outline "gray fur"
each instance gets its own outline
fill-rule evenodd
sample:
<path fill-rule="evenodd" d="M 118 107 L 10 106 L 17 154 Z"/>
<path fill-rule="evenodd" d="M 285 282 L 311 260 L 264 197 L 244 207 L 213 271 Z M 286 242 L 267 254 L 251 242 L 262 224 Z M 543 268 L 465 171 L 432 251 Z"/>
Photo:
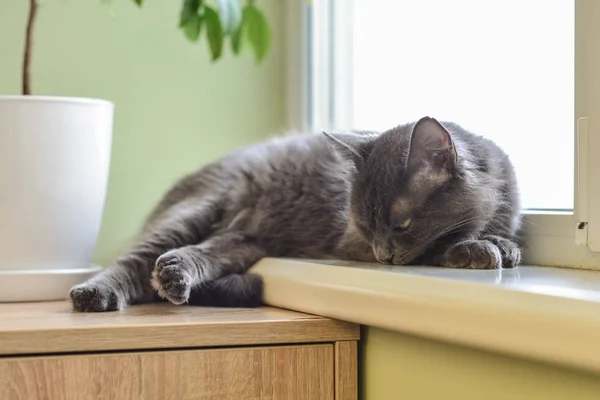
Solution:
<path fill-rule="evenodd" d="M 425 117 L 417 122 L 399 126 L 380 134 L 369 132 L 320 135 L 300 134 L 272 139 L 258 145 L 238 151 L 183 178 L 170 190 L 149 217 L 137 243 L 112 266 L 90 280 L 73 288 L 69 294 L 75 308 L 82 311 L 103 311 L 118 310 L 129 304 L 165 299 L 177 304 L 186 303 L 229 306 L 256 306 L 260 304 L 262 282 L 259 277 L 244 273 L 259 259 L 266 256 L 377 261 L 398 264 L 426 264 L 462 268 L 491 268 L 514 267 L 520 262 L 520 250 L 514 241 L 520 225 L 518 190 L 512 166 L 507 156 L 491 141 L 467 132 L 456 124 Z"/>

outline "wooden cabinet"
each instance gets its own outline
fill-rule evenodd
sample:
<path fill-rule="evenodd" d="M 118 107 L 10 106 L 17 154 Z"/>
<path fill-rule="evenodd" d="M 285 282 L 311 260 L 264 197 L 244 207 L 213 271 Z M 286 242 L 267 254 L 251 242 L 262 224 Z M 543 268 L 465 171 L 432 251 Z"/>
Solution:
<path fill-rule="evenodd" d="M 118 313 L 86 314 L 72 312 L 67 303 L 0 304 L 0 400 L 107 399 L 182 399 L 241 400 L 246 399 L 353 400 L 357 398 L 357 354 L 358 326 L 321 317 L 267 307 L 256 309 L 228 309 L 175 306 L 160 304 L 137 306 Z"/>
<path fill-rule="evenodd" d="M 334 374 L 333 367 L 333 346 L 329 344 L 315 345 L 175 351 L 59 356 L 11 359 L 0 361 L 1 399 L 113 399 L 117 398 L 158 400 L 195 398 L 216 400 L 261 399 L 333 399 Z"/>

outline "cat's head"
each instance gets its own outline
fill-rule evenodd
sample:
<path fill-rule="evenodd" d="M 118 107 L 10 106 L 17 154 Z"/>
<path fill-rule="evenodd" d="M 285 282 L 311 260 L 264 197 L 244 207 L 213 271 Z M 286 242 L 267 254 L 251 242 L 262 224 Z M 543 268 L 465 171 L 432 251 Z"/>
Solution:
<path fill-rule="evenodd" d="M 442 124 L 430 117 L 425 117 L 414 123 L 399 126 L 379 135 L 343 133 L 327 134 L 341 155 L 355 163 L 356 172 L 353 178 L 349 217 L 359 233 L 372 246 L 375 257 L 382 263 L 405 264 L 413 262 L 443 238 L 469 227 L 477 214 L 477 207 L 463 173 L 456 146 L 450 134 Z"/>

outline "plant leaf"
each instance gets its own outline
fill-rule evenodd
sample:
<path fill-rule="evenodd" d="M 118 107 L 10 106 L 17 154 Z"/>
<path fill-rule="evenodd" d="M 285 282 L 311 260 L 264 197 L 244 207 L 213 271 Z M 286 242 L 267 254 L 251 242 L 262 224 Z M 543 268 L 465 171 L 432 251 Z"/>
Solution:
<path fill-rule="evenodd" d="M 238 0 L 218 0 L 218 9 L 221 20 L 224 33 L 228 34 L 232 33 L 237 30 L 241 22 L 242 18 L 242 12 Z"/>
<path fill-rule="evenodd" d="M 243 46 L 243 42 L 245 37 L 244 30 L 245 32 L 245 26 L 242 19 L 242 21 L 236 30 L 232 32 L 231 37 L 231 46 L 232 50 L 235 55 L 239 55 L 241 52 Z"/>
<path fill-rule="evenodd" d="M 134 0 L 134 1 L 138 6 L 142 6 L 143 2 L 143 0 Z"/>
<path fill-rule="evenodd" d="M 199 9 L 202 4 L 203 0 L 184 0 L 180 14 L 180 20 L 179 27 L 185 27 L 190 20 L 194 19 L 194 16 L 198 16 Z M 134 0 L 137 1 L 144 1 L 142 0 Z"/>
<path fill-rule="evenodd" d="M 271 37 L 270 27 L 266 18 L 262 12 L 252 4 L 249 4 L 244 7 L 243 14 L 243 23 L 247 29 L 248 39 L 254 51 L 257 62 L 262 61 L 268 51 L 270 45 Z"/>
<path fill-rule="evenodd" d="M 188 39 L 193 42 L 197 42 L 199 38 L 201 30 L 202 22 L 202 17 L 197 14 L 190 17 L 187 22 L 183 29 Z"/>
<path fill-rule="evenodd" d="M 209 6 L 205 5 L 204 8 L 204 18 L 206 25 L 207 36 L 212 56 L 212 60 L 215 61 L 221 57 L 223 46 L 223 39 L 224 35 L 223 30 L 221 23 L 220 17 L 215 9 Z"/>

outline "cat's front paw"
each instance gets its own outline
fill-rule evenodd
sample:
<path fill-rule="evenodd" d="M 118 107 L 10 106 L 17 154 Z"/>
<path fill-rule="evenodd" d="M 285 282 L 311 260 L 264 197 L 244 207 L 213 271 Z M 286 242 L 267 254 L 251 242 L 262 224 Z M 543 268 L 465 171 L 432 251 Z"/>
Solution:
<path fill-rule="evenodd" d="M 447 267 L 456 268 L 479 269 L 498 269 L 502 268 L 502 256 L 498 247 L 489 241 L 485 240 L 468 240 L 456 244 L 449 248 L 444 255 L 442 265 Z"/>
<path fill-rule="evenodd" d="M 68 294 L 74 309 L 85 312 L 95 312 L 116 311 L 123 308 L 125 302 L 121 295 L 113 288 L 108 285 L 98 282 L 86 282 L 72 288 Z"/>
<path fill-rule="evenodd" d="M 159 296 L 168 300 L 172 303 L 179 305 L 187 302 L 189 297 L 193 282 L 193 268 L 182 254 L 179 254 L 180 250 L 173 250 L 164 254 L 157 259 L 155 267 L 152 274 L 152 285 L 159 295 Z"/>
<path fill-rule="evenodd" d="M 520 264 L 521 260 L 521 251 L 516 243 L 510 240 L 497 236 L 486 236 L 485 239 L 493 243 L 500 251 L 502 258 L 502 268 L 515 268 Z"/>

